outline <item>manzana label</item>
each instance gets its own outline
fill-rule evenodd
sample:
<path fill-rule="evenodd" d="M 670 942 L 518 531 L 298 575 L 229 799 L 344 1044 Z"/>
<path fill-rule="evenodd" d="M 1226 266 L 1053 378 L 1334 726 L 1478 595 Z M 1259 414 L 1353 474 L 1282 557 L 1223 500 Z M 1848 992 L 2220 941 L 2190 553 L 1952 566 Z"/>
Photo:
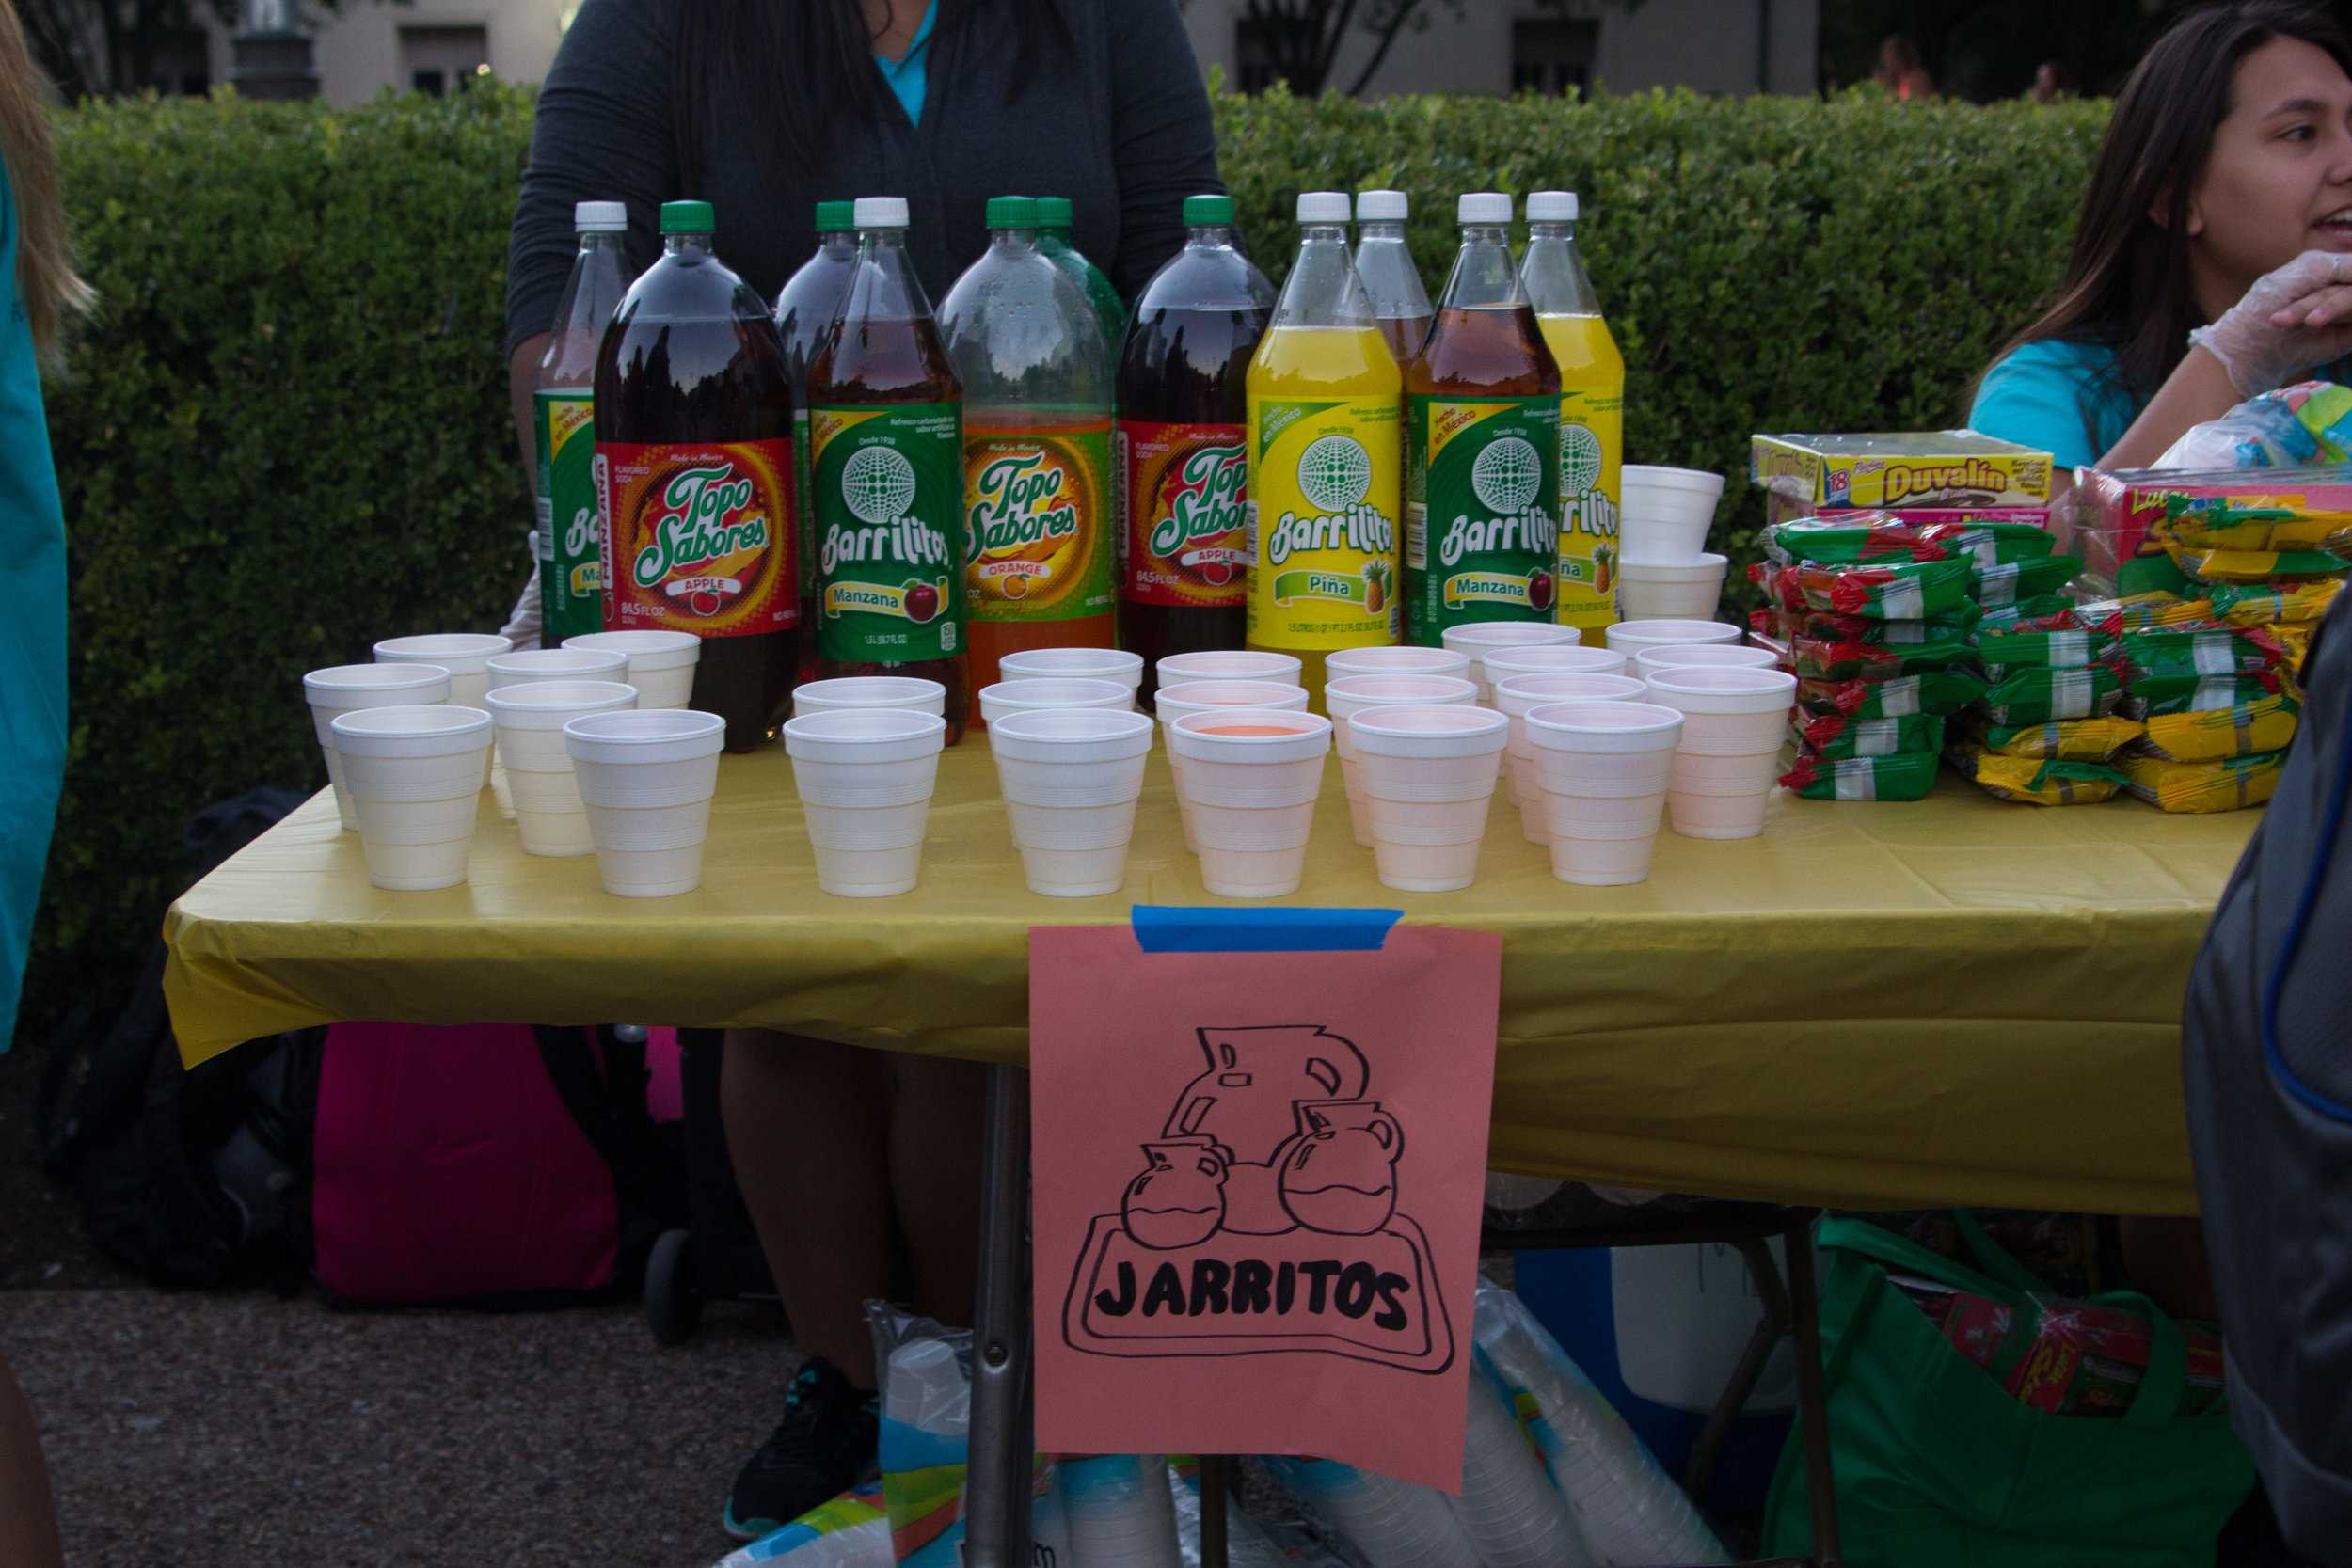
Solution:
<path fill-rule="evenodd" d="M 953 403 L 881 405 L 814 405 L 810 412 L 819 655 L 826 659 L 855 663 L 907 663 L 952 657 L 962 650 L 963 596 L 957 517 L 961 488 L 961 406 Z"/>
<path fill-rule="evenodd" d="M 1235 608 L 1246 602 L 1248 555 L 1246 527 L 1247 432 L 1238 424 L 1167 423 L 1121 420 L 1118 428 L 1123 502 L 1120 596 L 1128 601 L 1177 608 Z"/>
<path fill-rule="evenodd" d="M 987 621 L 1051 621 L 1103 614 L 1113 607 L 1112 542 L 1109 524 L 1109 423 L 1106 419 L 1051 425 L 968 426 L 964 432 L 963 540 L 971 617 Z"/>
<path fill-rule="evenodd" d="M 1458 399 L 1416 394 L 1407 401 L 1411 460 L 1405 570 L 1408 641 L 1436 647 L 1447 626 L 1500 619 L 1550 621 L 1555 610 L 1559 533 L 1559 401 L 1549 396 Z"/>
<path fill-rule="evenodd" d="M 584 388 L 548 388 L 534 393 L 534 432 L 538 452 L 538 548 L 541 570 L 543 642 L 552 647 L 566 637 L 603 630 L 602 527 L 594 462 L 593 399 Z"/>
<path fill-rule="evenodd" d="M 798 621 L 797 527 L 791 509 L 791 441 L 779 438 L 738 443 L 596 443 L 594 469 L 604 524 L 600 548 L 606 626 L 612 629 L 676 628 L 707 637 L 755 635 L 795 626 Z"/>

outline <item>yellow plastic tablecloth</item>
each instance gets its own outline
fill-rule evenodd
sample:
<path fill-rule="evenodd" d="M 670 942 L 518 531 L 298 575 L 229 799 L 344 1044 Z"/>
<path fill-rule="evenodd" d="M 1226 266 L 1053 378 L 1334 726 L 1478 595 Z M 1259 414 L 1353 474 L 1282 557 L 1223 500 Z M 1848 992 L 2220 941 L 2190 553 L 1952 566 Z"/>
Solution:
<path fill-rule="evenodd" d="M 2177 1061 L 2181 996 L 2202 927 L 2259 814 L 2169 817 L 2131 800 L 2054 810 L 1999 803 L 1950 777 L 1918 805 L 1776 800 L 1762 838 L 1703 843 L 1662 832 L 1647 883 L 1598 890 L 1559 883 L 1505 801 L 1495 810 L 1476 886 L 1453 895 L 1399 895 L 1376 883 L 1371 852 L 1353 846 L 1336 767 L 1329 768 L 1299 904 L 1402 907 L 1408 920 L 1497 930 L 1505 939 L 1492 1154 L 1495 1165 L 1677 1191 L 1855 1206 L 2012 1204 L 2117 1212 L 2194 1212 Z M 1211 903 L 1185 852 L 1163 758 L 1153 754 L 1123 893 L 1087 900 L 1046 899 L 1025 891 L 983 736 L 944 757 L 919 890 L 897 899 L 846 900 L 820 894 L 782 747 L 723 761 L 703 888 L 675 899 L 624 900 L 601 893 L 594 861 L 523 855 L 500 778 L 475 839 L 468 885 L 435 893 L 382 893 L 368 885 L 357 835 L 339 832 L 332 799 L 322 793 L 184 895 L 168 913 L 166 996 L 189 1061 L 274 1031 L 335 1020 L 773 1025 L 906 1051 L 1017 1062 L 1025 1051 L 1028 927 L 1124 921 L 1130 903 Z"/>

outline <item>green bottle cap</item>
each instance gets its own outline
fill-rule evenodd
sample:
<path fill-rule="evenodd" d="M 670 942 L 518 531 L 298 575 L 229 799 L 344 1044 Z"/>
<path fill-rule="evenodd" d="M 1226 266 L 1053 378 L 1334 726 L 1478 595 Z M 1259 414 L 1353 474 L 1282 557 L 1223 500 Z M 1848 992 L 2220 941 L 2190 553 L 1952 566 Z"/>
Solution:
<path fill-rule="evenodd" d="M 1014 196 L 1001 196 L 990 198 L 986 204 L 985 220 L 987 228 L 993 230 L 1013 229 L 1034 229 L 1040 226 L 1040 202 L 1032 198 Z"/>
<path fill-rule="evenodd" d="M 1036 198 L 1040 226 L 1050 230 L 1068 230 L 1073 225 L 1073 204 L 1069 198 L 1058 197 L 1041 197 Z"/>
<path fill-rule="evenodd" d="M 850 231 L 855 228 L 853 200 L 820 200 L 815 207 L 815 229 L 818 234 Z"/>
<path fill-rule="evenodd" d="M 677 200 L 663 203 L 660 208 L 660 232 L 664 234 L 707 234 L 713 231 L 715 222 L 711 203 L 701 200 Z"/>
<path fill-rule="evenodd" d="M 1234 217 L 1234 205 L 1231 197 L 1220 195 L 1197 195 L 1184 198 L 1182 209 L 1183 221 L 1186 227 L 1231 226 Z"/>

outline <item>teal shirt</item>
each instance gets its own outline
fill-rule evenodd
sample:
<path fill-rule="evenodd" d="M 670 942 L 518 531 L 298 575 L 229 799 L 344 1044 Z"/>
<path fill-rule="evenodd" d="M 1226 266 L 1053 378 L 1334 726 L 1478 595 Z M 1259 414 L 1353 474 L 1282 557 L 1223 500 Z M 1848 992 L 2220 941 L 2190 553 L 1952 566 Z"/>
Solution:
<path fill-rule="evenodd" d="M 2122 437 L 2143 406 L 2108 374 L 2116 356 L 2107 347 L 2047 340 L 2026 344 L 2002 358 L 1983 376 L 1968 419 L 1969 429 L 2051 453 L 2058 472 L 2093 463 Z"/>
<path fill-rule="evenodd" d="M 900 59 L 894 62 L 876 55 L 875 61 L 884 79 L 903 108 L 911 123 L 919 123 L 926 94 L 928 48 L 936 16 L 937 0 L 927 0 L 926 10 L 917 30 Z"/>
<path fill-rule="evenodd" d="M 67 741 L 66 620 L 67 572 L 63 523 L 35 353 L 18 277 L 19 236 L 12 191 L 0 176 L 0 275 L 6 276 L 8 309 L 0 325 L 0 1053 L 12 1042 L 26 956 L 64 769 Z"/>

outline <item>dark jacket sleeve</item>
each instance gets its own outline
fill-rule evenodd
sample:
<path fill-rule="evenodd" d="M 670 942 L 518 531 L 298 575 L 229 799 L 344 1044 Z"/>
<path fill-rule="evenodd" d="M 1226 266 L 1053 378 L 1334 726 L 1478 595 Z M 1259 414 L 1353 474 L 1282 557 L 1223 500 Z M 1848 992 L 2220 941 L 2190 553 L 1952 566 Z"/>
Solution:
<path fill-rule="evenodd" d="M 619 199 L 629 209 L 628 249 L 634 272 L 649 264 L 658 248 L 659 206 L 675 193 L 677 163 L 670 103 L 671 10 L 657 0 L 583 0 L 539 93 L 532 142 L 511 230 L 503 360 L 522 340 L 548 329 L 576 250 L 573 208 L 580 200 Z"/>
<path fill-rule="evenodd" d="M 1182 199 L 1195 194 L 1224 193 L 1207 93 L 1174 0 L 1114 0 L 1106 8 L 1112 19 L 1114 156 L 1120 208 L 1120 248 L 1108 271 L 1122 298 L 1133 300 L 1158 266 L 1184 243 Z"/>

